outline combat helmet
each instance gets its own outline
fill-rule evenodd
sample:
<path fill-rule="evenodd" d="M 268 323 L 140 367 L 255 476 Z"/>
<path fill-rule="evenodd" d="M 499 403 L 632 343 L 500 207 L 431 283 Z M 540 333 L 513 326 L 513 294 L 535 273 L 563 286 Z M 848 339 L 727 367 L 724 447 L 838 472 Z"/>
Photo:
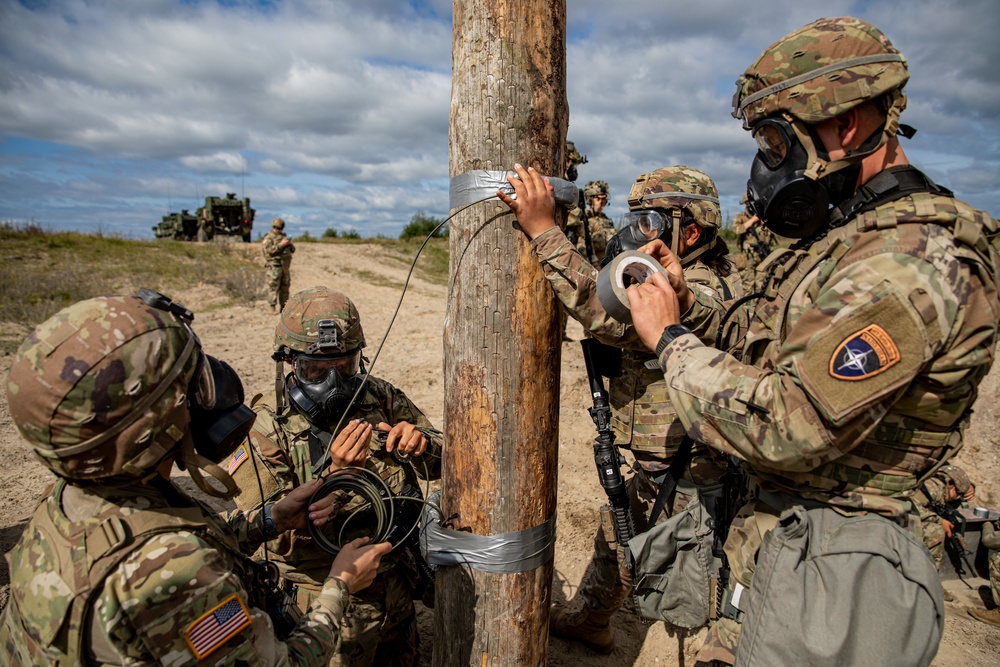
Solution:
<path fill-rule="evenodd" d="M 862 160 L 882 148 L 899 130 L 909 138 L 915 131 L 898 123 L 907 102 L 902 90 L 909 77 L 905 58 L 877 28 L 854 17 L 822 18 L 776 41 L 737 79 L 732 112 L 754 136 L 759 149 L 755 157 L 748 186 L 752 211 L 774 232 L 794 238 L 809 238 L 829 223 L 829 205 L 836 207 L 854 194 Z M 831 159 L 813 125 L 834 118 L 875 99 L 882 104 L 883 127 L 839 159 Z"/>
<path fill-rule="evenodd" d="M 960 498 L 964 496 L 973 486 L 968 474 L 961 468 L 953 465 L 944 465 L 937 472 L 947 477 L 955 488 Z"/>
<path fill-rule="evenodd" d="M 319 354 L 340 355 L 365 347 L 365 340 L 359 313 L 351 300 L 344 294 L 319 286 L 299 292 L 291 296 L 283 310 L 276 328 L 274 350 L 276 356 L 290 358 L 296 354 Z"/>
<path fill-rule="evenodd" d="M 584 186 L 583 190 L 584 196 L 588 199 L 592 197 L 603 195 L 608 197 L 609 193 L 609 187 L 606 181 L 590 181 Z"/>
<path fill-rule="evenodd" d="M 816 123 L 837 116 L 866 101 L 891 92 L 891 105 L 895 110 L 895 121 L 905 106 L 905 97 L 901 91 L 909 77 L 906 60 L 881 31 L 864 21 L 851 17 L 820 19 L 787 35 L 767 48 L 737 81 L 737 91 L 733 100 L 733 115 L 743 120 L 745 129 L 751 129 L 759 120 L 784 112 L 806 123 Z"/>
<path fill-rule="evenodd" d="M 272 222 L 272 228 L 280 230 L 284 230 L 285 226 L 285 222 L 283 218 L 277 217 Z"/>
<path fill-rule="evenodd" d="M 677 216 L 681 210 L 687 211 L 694 222 L 707 229 L 718 229 L 721 222 L 721 213 L 717 189 L 711 178 L 700 170 L 684 166 L 671 166 L 638 176 L 630 191 L 627 202 L 631 211 L 638 211 L 646 209 L 672 209 Z"/>
<path fill-rule="evenodd" d="M 77 480 L 98 480 L 113 477 L 141 477 L 156 466 L 177 447 L 190 420 L 186 396 L 199 364 L 200 343 L 185 322 L 171 313 L 152 307 L 137 297 L 112 297 L 91 298 L 66 308 L 37 327 L 22 344 L 15 357 L 7 385 L 9 409 L 19 431 L 45 466 L 61 477 Z"/>

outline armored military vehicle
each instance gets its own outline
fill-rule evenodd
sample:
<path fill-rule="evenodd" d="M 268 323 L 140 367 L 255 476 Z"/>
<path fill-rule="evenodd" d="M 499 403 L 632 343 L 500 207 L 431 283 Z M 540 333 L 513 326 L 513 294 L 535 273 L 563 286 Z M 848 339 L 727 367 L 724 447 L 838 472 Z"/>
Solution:
<path fill-rule="evenodd" d="M 251 242 L 251 234 L 255 211 L 251 206 L 249 198 L 237 199 L 235 193 L 227 193 L 225 198 L 215 197 L 206 197 L 205 204 L 197 210 L 197 241 L 211 240 L 215 236 L 240 236 L 244 242 Z"/>
<path fill-rule="evenodd" d="M 169 239 L 183 241 L 194 241 L 198 234 L 198 218 L 190 213 L 185 209 L 180 212 L 170 213 L 163 216 L 161 222 L 152 227 L 156 239 Z"/>

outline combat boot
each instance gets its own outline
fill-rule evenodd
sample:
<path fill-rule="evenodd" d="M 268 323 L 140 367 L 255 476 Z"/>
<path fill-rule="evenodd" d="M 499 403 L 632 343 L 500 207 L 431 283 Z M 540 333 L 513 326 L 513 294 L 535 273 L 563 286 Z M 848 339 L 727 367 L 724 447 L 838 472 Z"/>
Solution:
<path fill-rule="evenodd" d="M 969 609 L 968 612 L 971 616 L 982 622 L 995 626 L 1000 627 L 1000 607 L 989 610 Z"/>
<path fill-rule="evenodd" d="M 581 643 L 597 653 L 606 654 L 612 653 L 615 647 L 615 634 L 610 622 L 612 612 L 598 612 L 585 605 L 580 611 L 571 612 L 560 605 L 554 605 L 551 612 L 550 621 L 550 635 Z"/>

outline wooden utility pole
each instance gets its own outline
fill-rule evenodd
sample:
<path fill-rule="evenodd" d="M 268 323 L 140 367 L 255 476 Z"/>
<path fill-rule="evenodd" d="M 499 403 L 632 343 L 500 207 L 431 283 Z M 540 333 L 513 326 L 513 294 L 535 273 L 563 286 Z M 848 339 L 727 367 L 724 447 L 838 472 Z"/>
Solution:
<path fill-rule="evenodd" d="M 485 537 L 540 527 L 553 517 L 556 505 L 559 376 L 561 336 L 557 302 L 527 242 L 506 206 L 496 201 L 473 205 L 450 222 L 450 290 L 445 331 L 445 382 L 446 444 L 443 463 L 442 509 L 445 517 L 457 516 L 449 526 Z M 515 161 L 561 178 L 568 113 L 565 90 L 565 0 L 453 0 L 453 82 L 450 119 L 450 174 L 452 178 L 472 170 L 511 170 Z M 529 666 L 546 664 L 553 564 L 550 560 L 532 570 L 509 574 L 485 572 L 465 566 L 441 568 L 436 578 L 434 666 Z"/>

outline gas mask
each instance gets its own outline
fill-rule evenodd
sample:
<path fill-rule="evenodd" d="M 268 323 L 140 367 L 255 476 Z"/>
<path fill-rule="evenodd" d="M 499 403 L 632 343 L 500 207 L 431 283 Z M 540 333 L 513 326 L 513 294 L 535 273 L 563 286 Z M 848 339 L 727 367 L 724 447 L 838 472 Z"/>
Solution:
<path fill-rule="evenodd" d="M 204 355 L 201 362 L 206 367 L 196 374 L 192 389 L 189 393 L 189 408 L 191 415 L 191 430 L 194 449 L 198 454 L 213 462 L 218 462 L 228 457 L 247 436 L 257 415 L 244 404 L 244 388 L 238 375 L 227 363 L 208 355 Z"/>
<path fill-rule="evenodd" d="M 682 266 L 687 266 L 708 249 L 710 244 L 688 249 L 682 257 L 679 252 L 680 236 L 684 224 L 695 224 L 690 215 L 677 208 L 671 209 L 647 209 L 631 210 L 625 213 L 620 224 L 620 230 L 608 242 L 601 264 L 602 268 L 612 261 L 614 257 L 623 252 L 635 250 L 656 239 L 661 239 L 680 260 Z"/>
<path fill-rule="evenodd" d="M 748 208 L 772 231 L 781 236 L 798 239 L 812 237 L 828 223 L 831 204 L 835 205 L 852 195 L 860 172 L 860 158 L 877 148 L 882 132 L 878 131 L 849 158 L 830 163 L 820 140 L 797 122 L 782 118 L 767 118 L 756 124 L 752 131 L 759 149 L 754 159 L 747 187 Z M 820 170 L 823 177 L 815 177 Z"/>
<path fill-rule="evenodd" d="M 311 422 L 322 427 L 327 427 L 342 417 L 351 406 L 352 399 L 364 380 L 360 375 L 360 350 L 356 349 L 342 356 L 298 354 L 293 358 L 294 372 L 285 376 L 285 386 L 291 404 Z"/>

